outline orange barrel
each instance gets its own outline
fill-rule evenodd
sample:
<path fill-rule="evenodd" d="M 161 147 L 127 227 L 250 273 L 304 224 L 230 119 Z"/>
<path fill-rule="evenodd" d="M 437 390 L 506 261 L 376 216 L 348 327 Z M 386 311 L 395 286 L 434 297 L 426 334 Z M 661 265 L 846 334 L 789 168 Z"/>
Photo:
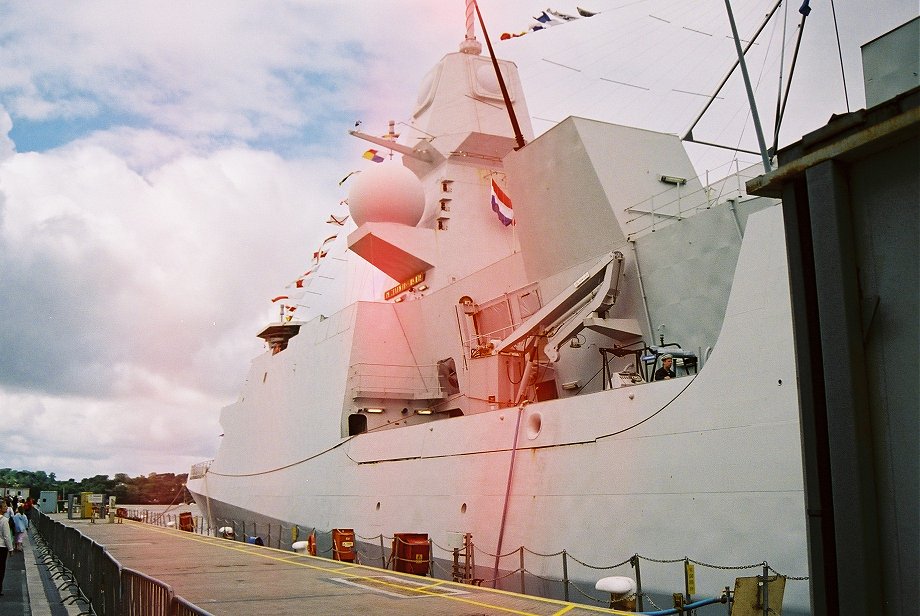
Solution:
<path fill-rule="evenodd" d="M 353 529 L 332 529 L 333 555 L 334 560 L 349 562 L 356 562 L 356 555 L 354 550 L 355 544 L 355 534 Z"/>
<path fill-rule="evenodd" d="M 194 531 L 194 522 L 193 517 L 191 512 L 180 512 L 179 517 L 179 529 L 183 531 L 192 532 Z"/>
<path fill-rule="evenodd" d="M 427 533 L 395 533 L 393 541 L 393 570 L 418 575 L 428 575 L 430 563 L 429 557 L 430 551 Z"/>

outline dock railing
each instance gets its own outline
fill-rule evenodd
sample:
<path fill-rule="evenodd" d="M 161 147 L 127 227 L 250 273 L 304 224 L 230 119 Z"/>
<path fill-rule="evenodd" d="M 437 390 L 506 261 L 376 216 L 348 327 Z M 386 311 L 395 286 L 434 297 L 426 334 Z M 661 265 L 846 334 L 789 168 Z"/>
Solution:
<path fill-rule="evenodd" d="M 140 572 L 124 567 L 102 546 L 72 527 L 68 527 L 33 509 L 31 516 L 32 537 L 41 556 L 39 561 L 48 568 L 50 579 L 56 583 L 65 603 L 80 604 L 82 614 L 94 614 L 98 616 L 212 616 L 210 613 L 177 596 L 170 586 Z"/>

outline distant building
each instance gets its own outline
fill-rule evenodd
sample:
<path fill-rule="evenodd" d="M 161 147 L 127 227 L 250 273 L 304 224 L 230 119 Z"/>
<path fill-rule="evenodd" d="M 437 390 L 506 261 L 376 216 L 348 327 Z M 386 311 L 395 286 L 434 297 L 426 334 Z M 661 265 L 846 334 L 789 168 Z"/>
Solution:
<path fill-rule="evenodd" d="M 26 487 L 18 487 L 12 488 L 6 487 L 2 487 L 0 490 L 4 499 L 8 498 L 16 497 L 21 500 L 23 500 L 29 497 L 30 488 Z"/>

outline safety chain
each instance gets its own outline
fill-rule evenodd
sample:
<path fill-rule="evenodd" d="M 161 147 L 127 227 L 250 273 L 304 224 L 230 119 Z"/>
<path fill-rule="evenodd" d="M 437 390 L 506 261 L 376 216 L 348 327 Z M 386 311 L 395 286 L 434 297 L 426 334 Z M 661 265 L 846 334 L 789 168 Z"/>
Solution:
<path fill-rule="evenodd" d="M 506 574 L 493 579 L 482 579 L 479 583 L 479 585 L 492 584 L 509 577 L 513 575 L 517 575 L 521 572 L 521 568 L 511 571 Z"/>
<path fill-rule="evenodd" d="M 636 554 L 635 557 L 644 560 L 657 563 L 664 564 L 668 564 L 679 563 L 684 562 L 685 558 L 675 559 L 656 559 Z"/>
<path fill-rule="evenodd" d="M 538 579 L 548 582 L 562 582 L 564 581 L 553 578 L 545 577 L 535 573 L 525 568 L 521 570 L 519 567 L 518 572 L 522 572 L 531 576 Z"/>
<path fill-rule="evenodd" d="M 595 566 L 581 561 L 570 554 L 567 554 L 567 558 L 587 568 L 597 570 L 603 570 L 616 568 L 631 563 L 632 557 L 626 560 L 616 564 L 607 566 Z"/>
<path fill-rule="evenodd" d="M 738 570 L 760 568 L 768 564 L 764 562 L 749 565 L 729 566 L 723 566 L 710 564 L 688 558 L 685 560 L 698 565 L 714 569 L 727 570 Z"/>
<path fill-rule="evenodd" d="M 660 611 L 663 609 L 655 603 L 650 594 L 644 593 L 642 593 L 643 600 L 647 600 L 654 607 L 656 611 Z"/>
<path fill-rule="evenodd" d="M 520 547 L 510 551 L 504 554 L 500 555 L 490 553 L 487 551 L 482 549 L 478 547 L 475 548 L 487 556 L 494 558 L 504 558 L 520 552 Z M 559 552 L 560 555 L 563 552 Z"/>
<path fill-rule="evenodd" d="M 512 575 L 516 575 L 522 571 L 519 567 L 517 570 L 511 571 L 506 574 L 493 579 L 487 580 L 482 583 L 489 582 L 497 582 L 512 576 Z"/>
<path fill-rule="evenodd" d="M 604 600 L 601 600 L 593 596 L 587 594 L 576 584 L 570 581 L 569 586 L 575 589 L 579 594 L 585 598 L 590 600 L 600 605 L 602 604 L 606 604 L 609 602 L 609 598 Z"/>
<path fill-rule="evenodd" d="M 766 563 L 767 564 L 768 570 L 778 576 L 784 577 L 788 580 L 802 581 L 806 581 L 811 578 L 808 576 L 790 576 L 788 575 L 784 576 L 779 572 L 774 569 Z"/>
<path fill-rule="evenodd" d="M 445 566 L 440 565 L 437 560 L 431 559 L 430 563 L 433 569 L 438 569 L 446 575 L 449 574 L 453 575 L 453 569 Z"/>
<path fill-rule="evenodd" d="M 380 539 L 384 538 L 384 534 L 380 534 L 376 536 L 370 537 L 366 537 L 359 535 L 356 534 L 356 537 L 363 540 L 368 541 Z"/>
<path fill-rule="evenodd" d="M 438 544 L 432 540 L 430 540 L 431 545 L 446 553 L 451 554 L 453 553 L 453 548 L 449 548 L 443 547 Z"/>
<path fill-rule="evenodd" d="M 562 555 L 565 550 L 561 550 L 557 552 L 553 553 L 541 553 L 530 550 L 524 546 L 520 547 L 526 552 L 537 556 L 544 557 L 553 557 L 557 556 Z"/>
<path fill-rule="evenodd" d="M 562 555 L 564 560 L 568 559 L 587 569 L 600 571 L 618 568 L 639 560 L 662 564 L 692 563 L 699 566 L 717 570 L 734 571 L 766 567 L 772 574 L 783 577 L 791 581 L 808 581 L 811 577 L 784 575 L 765 562 L 742 565 L 718 565 L 690 558 L 659 559 L 637 554 L 621 562 L 609 565 L 592 565 L 581 560 L 564 550 L 551 553 L 538 552 L 522 546 L 500 555 L 489 552 L 471 543 L 472 550 L 487 557 L 501 559 L 524 553 L 543 558 L 553 558 Z M 548 578 L 535 574 L 523 567 L 519 567 L 513 571 L 492 580 L 482 580 L 482 583 L 493 583 L 522 572 L 542 580 L 565 584 L 567 580 Z M 165 524 L 167 510 L 162 512 L 145 511 L 148 523 Z M 394 541 L 395 537 L 382 534 L 368 537 L 355 534 L 358 539 L 367 542 Z M 433 553 L 435 548 L 446 554 L 453 554 L 455 548 L 448 548 L 429 539 L 429 544 Z M 431 558 L 432 571 L 436 567 L 447 574 L 452 573 L 452 568 L 440 566 L 435 559 Z M 215 521 L 237 530 L 237 521 L 220 518 Z M 286 531 L 291 531 L 299 526 L 288 527 L 279 523 L 279 544 Z M 369 562 L 377 559 L 371 557 L 370 552 L 354 550 Z M 324 555 L 334 553 L 334 547 L 318 551 Z M 590 597 L 569 580 L 568 584 L 578 590 L 580 594 Z M 332 532 L 313 528 L 313 532 L 327 534 Z M 247 529 L 247 522 L 241 522 L 244 536 Z M 378 558 L 383 558 L 387 552 L 384 546 Z M 393 562 L 394 557 L 391 553 L 386 566 Z M 654 605 L 653 601 L 643 592 L 643 597 Z M 269 542 L 273 539 L 269 523 Z M 257 530 L 254 522 L 252 530 Z M 142 516 L 135 515 L 139 520 Z M 203 528 L 198 532 L 204 532 Z"/>

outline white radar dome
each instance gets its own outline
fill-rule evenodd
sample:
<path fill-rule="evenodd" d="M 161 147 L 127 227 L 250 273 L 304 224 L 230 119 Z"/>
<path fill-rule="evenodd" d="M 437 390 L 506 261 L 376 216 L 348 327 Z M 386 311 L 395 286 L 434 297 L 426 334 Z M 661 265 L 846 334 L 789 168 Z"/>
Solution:
<path fill-rule="evenodd" d="M 366 222 L 393 222 L 415 227 L 421 219 L 425 208 L 424 190 L 421 183 L 414 173 L 402 165 L 394 164 L 379 164 L 363 171 L 355 177 L 348 195 L 348 205 L 353 221 L 359 226 Z"/>

